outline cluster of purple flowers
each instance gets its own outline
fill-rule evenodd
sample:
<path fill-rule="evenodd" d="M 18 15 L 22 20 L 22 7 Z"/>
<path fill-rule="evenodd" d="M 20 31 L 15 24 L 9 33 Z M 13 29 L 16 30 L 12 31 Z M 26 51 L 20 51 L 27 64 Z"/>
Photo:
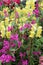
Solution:
<path fill-rule="evenodd" d="M 39 6 L 38 1 L 36 1 L 35 6 L 35 10 L 32 12 L 37 16 L 35 17 L 39 17 L 40 11 L 39 10 Z"/>
<path fill-rule="evenodd" d="M 18 37 L 18 34 L 14 34 L 16 35 L 12 34 L 9 41 L 8 40 L 4 40 L 3 42 L 3 46 L 0 50 L 0 55 L 1 53 L 0 58 L 0 59 L 4 64 L 6 62 L 15 61 L 15 55 L 14 57 L 11 55 L 9 54 L 13 52 L 10 51 L 11 48 L 15 48 L 16 44 L 14 41 L 17 41 L 17 47 L 20 48 L 21 44 L 21 42 Z"/>

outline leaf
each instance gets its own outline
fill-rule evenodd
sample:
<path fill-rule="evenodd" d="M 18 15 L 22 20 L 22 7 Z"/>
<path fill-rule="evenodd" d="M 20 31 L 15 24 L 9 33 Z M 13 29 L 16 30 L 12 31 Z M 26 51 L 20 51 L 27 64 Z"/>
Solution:
<path fill-rule="evenodd" d="M 41 37 L 40 40 L 43 44 L 43 37 Z"/>

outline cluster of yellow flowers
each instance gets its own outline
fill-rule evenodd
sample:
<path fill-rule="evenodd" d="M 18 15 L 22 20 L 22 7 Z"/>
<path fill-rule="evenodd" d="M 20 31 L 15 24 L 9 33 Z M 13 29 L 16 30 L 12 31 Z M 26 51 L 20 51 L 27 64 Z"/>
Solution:
<path fill-rule="evenodd" d="M 6 17 L 5 20 L 0 22 L 0 30 L 1 34 L 0 34 L 3 38 L 4 37 L 10 38 L 11 32 L 12 31 L 8 31 L 8 26 L 11 26 L 11 22 L 9 22 L 9 18 Z"/>
<path fill-rule="evenodd" d="M 26 2 L 26 6 L 23 8 L 22 9 L 19 7 L 17 8 L 16 6 L 16 11 L 18 12 L 20 17 L 19 21 L 22 22 L 20 21 L 26 22 L 28 18 L 28 14 L 32 15 L 33 13 L 34 8 L 35 10 L 35 0 L 27 0 Z"/>
<path fill-rule="evenodd" d="M 37 26 L 39 25 L 35 24 L 33 25 L 32 26 L 29 37 L 34 38 L 35 37 L 39 37 L 40 39 L 42 31 L 42 26 Z"/>
<path fill-rule="evenodd" d="M 28 16 L 28 12 L 31 16 L 33 13 L 34 8 L 35 10 L 35 1 L 37 0 L 27 0 L 26 2 L 26 6 L 25 7 L 21 9 L 20 7 L 15 7 L 13 11 L 9 14 L 9 10 L 10 11 L 8 7 L 3 8 L 3 9 L 4 10 L 0 11 L 0 15 L 4 17 L 4 20 L 1 19 L 0 22 L 0 30 L 1 34 L 0 35 L 3 37 L 7 36 L 5 37 L 10 38 L 11 33 L 12 32 L 7 30 L 8 28 L 8 26 L 12 26 L 12 21 L 14 25 L 14 21 L 15 22 L 18 24 L 19 28 L 23 25 L 21 24 L 25 25 L 23 24 L 28 20 L 29 22 Z M 41 37 L 42 27 L 37 25 L 38 24 L 36 24 L 32 25 L 32 26 L 29 37 L 34 38 L 34 36 L 39 37 Z M 15 12 L 18 12 L 19 16 L 19 18 L 15 20 Z M 33 19 L 36 20 L 36 17 L 34 15 Z M 16 22 L 19 21 L 19 23 Z M 7 17 L 5 16 L 8 15 Z"/>

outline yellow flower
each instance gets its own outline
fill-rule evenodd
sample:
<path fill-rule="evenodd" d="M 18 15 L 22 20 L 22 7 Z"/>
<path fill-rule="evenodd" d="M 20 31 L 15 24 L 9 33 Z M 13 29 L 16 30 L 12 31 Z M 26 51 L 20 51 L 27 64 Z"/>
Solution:
<path fill-rule="evenodd" d="M 10 38 L 11 35 L 11 31 L 7 31 L 6 33 L 6 37 L 9 38 Z"/>
<path fill-rule="evenodd" d="M 27 0 L 26 5 L 26 7 L 30 8 L 28 9 L 32 11 L 35 9 L 35 0 Z"/>
<path fill-rule="evenodd" d="M 5 31 L 1 31 L 1 35 L 3 39 L 5 36 Z"/>
<path fill-rule="evenodd" d="M 4 37 L 5 35 L 5 29 L 4 25 L 1 25 L 1 30 L 0 28 L 1 34 L 1 36 Z"/>
<path fill-rule="evenodd" d="M 22 9 L 21 11 L 20 7 L 17 8 L 16 6 L 16 10 L 19 14 L 20 16 Z"/>
<path fill-rule="evenodd" d="M 9 22 L 9 18 L 7 17 L 6 16 L 4 23 L 5 21 L 5 26 L 8 26 Z"/>
<path fill-rule="evenodd" d="M 42 27 L 40 25 L 37 30 L 36 37 L 41 37 L 42 29 Z"/>
<path fill-rule="evenodd" d="M 41 9 L 43 10 L 43 0 L 39 3 Z"/>
<path fill-rule="evenodd" d="M 38 24 L 33 24 L 35 25 L 31 24 L 32 26 L 31 30 L 34 31 L 36 31 L 38 26 L 36 25 Z"/>
<path fill-rule="evenodd" d="M 29 36 L 30 38 L 34 38 L 35 32 L 34 31 L 30 31 L 30 35 Z"/>

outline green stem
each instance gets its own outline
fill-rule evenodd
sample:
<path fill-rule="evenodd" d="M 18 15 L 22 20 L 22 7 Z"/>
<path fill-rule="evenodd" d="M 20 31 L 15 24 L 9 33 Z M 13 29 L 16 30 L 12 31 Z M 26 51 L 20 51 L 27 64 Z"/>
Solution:
<path fill-rule="evenodd" d="M 30 65 L 34 65 L 33 58 L 33 46 L 34 42 L 33 44 L 33 39 L 31 40 L 30 49 L 30 60 L 29 58 L 30 62 L 29 61 Z"/>

